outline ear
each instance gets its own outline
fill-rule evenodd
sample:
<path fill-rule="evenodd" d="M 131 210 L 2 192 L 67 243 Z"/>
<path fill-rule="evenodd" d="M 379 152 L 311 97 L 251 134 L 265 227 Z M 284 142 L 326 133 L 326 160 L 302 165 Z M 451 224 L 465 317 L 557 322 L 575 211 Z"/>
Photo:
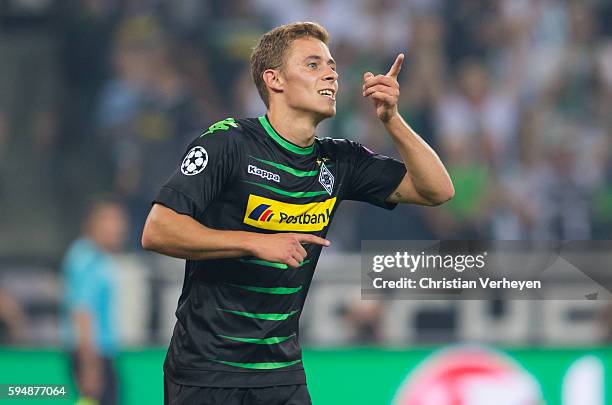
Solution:
<path fill-rule="evenodd" d="M 274 69 L 268 69 L 263 72 L 263 79 L 266 85 L 271 91 L 279 93 L 283 91 L 285 81 L 281 74 L 280 75 L 280 70 Z"/>

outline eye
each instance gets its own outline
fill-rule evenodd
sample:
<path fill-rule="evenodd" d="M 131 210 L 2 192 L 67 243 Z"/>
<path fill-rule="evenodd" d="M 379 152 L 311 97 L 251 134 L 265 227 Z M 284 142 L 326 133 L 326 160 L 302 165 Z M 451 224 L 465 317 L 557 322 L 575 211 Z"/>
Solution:
<path fill-rule="evenodd" d="M 318 67 L 318 66 L 316 62 L 310 62 L 310 64 L 309 62 L 307 66 L 310 68 L 315 69 Z"/>

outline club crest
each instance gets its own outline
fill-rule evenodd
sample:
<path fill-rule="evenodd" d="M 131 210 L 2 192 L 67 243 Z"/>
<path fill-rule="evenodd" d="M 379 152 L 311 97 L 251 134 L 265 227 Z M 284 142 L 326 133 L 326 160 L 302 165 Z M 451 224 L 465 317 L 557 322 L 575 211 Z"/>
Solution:
<path fill-rule="evenodd" d="M 319 182 L 325 189 L 328 193 L 330 195 L 332 195 L 334 182 L 334 177 L 327 167 L 326 167 L 324 163 L 322 162 L 321 164 L 319 176 Z"/>

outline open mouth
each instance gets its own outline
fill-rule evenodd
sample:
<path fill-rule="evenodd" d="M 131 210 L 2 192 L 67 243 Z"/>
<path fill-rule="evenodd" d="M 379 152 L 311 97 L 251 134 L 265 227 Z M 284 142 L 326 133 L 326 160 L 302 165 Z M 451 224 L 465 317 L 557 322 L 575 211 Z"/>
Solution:
<path fill-rule="evenodd" d="M 323 96 L 327 97 L 333 100 L 335 100 L 335 90 L 331 89 L 321 89 L 323 90 L 319 90 L 318 93 Z"/>

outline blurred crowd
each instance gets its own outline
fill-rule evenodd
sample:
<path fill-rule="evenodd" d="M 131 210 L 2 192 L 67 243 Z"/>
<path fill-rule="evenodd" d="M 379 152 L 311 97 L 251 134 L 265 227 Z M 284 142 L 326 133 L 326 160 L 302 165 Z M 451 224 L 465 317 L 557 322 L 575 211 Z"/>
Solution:
<path fill-rule="evenodd" d="M 118 194 L 129 210 L 130 247 L 137 250 L 142 226 L 156 190 L 174 170 L 187 144 L 212 123 L 223 118 L 261 115 L 265 110 L 252 81 L 247 60 L 260 34 L 282 23 L 299 20 L 320 21 L 332 35 L 331 49 L 341 75 L 337 117 L 322 124 L 318 136 L 353 138 L 377 152 L 396 156 L 394 148 L 360 89 L 363 71 L 385 73 L 399 51 L 407 55 L 399 80 L 402 90 L 400 112 L 439 154 L 449 169 L 457 194 L 450 203 L 440 208 L 400 207 L 392 214 L 360 204 L 345 204 L 329 235 L 338 249 L 357 250 L 362 239 L 608 239 L 612 228 L 612 28 L 612 5 L 609 1 L 531 0 L 360 0 L 348 2 L 337 0 L 210 0 L 12 0 L 0 2 L 0 188 L 0 255 L 58 258 L 78 232 L 80 213 L 88 196 L 99 192 Z"/>

